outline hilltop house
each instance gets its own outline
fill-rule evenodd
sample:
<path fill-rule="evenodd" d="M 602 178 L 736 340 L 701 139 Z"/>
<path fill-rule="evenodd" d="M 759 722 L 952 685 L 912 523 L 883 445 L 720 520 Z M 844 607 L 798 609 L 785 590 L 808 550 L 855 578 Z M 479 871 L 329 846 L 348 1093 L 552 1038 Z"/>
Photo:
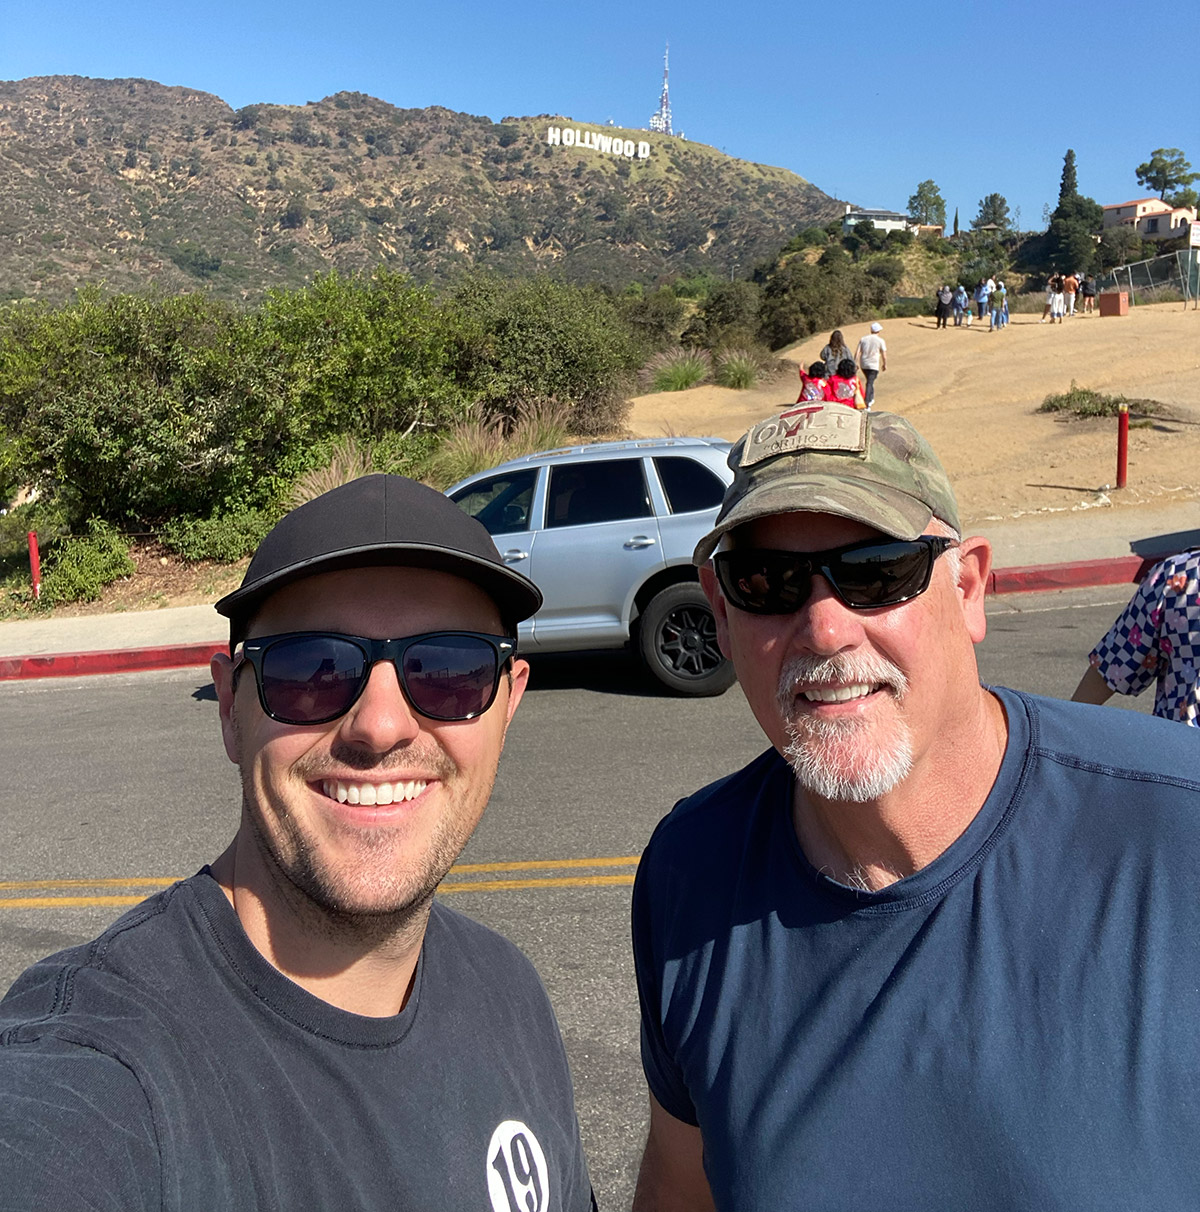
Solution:
<path fill-rule="evenodd" d="M 909 216 L 901 213 L 877 209 L 854 209 L 847 203 L 842 223 L 843 234 L 850 234 L 857 223 L 864 221 L 871 221 L 877 230 L 886 232 L 911 230 L 915 231 L 917 226 Z"/>
<path fill-rule="evenodd" d="M 1187 235 L 1190 224 L 1198 221 L 1196 208 L 1174 207 L 1158 198 L 1149 197 L 1103 207 L 1103 229 L 1109 229 L 1123 225 L 1133 227 L 1143 239 L 1167 239 Z"/>

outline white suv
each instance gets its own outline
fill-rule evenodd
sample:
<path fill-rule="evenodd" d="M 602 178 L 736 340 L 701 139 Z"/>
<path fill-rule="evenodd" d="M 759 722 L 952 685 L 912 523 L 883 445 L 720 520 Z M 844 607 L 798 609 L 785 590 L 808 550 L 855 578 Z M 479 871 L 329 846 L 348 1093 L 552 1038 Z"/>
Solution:
<path fill-rule="evenodd" d="M 733 669 L 717 648 L 714 620 L 690 559 L 697 541 L 711 529 L 731 474 L 726 462 L 731 444 L 718 439 L 685 437 L 603 443 L 553 450 L 516 459 L 462 481 L 448 489 L 446 494 L 489 530 L 504 561 L 534 580 L 544 595 L 544 607 L 518 629 L 521 651 L 531 653 L 613 648 L 635 643 L 650 672 L 673 692 L 693 696 L 722 694 L 734 681 Z"/>

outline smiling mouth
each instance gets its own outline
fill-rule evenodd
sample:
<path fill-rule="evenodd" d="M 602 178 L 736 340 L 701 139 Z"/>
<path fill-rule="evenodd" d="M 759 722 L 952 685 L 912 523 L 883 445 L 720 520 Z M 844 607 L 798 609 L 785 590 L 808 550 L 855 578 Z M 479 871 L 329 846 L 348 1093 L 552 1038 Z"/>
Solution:
<path fill-rule="evenodd" d="M 321 788 L 324 795 L 342 804 L 377 806 L 384 806 L 413 800 L 426 789 L 429 781 L 422 779 L 379 783 L 357 782 L 327 779 L 322 781 Z"/>
<path fill-rule="evenodd" d="M 874 693 L 883 687 L 864 683 L 855 683 L 846 685 L 834 686 L 812 687 L 798 691 L 798 697 L 807 701 L 817 703 L 842 703 L 864 698 Z"/>

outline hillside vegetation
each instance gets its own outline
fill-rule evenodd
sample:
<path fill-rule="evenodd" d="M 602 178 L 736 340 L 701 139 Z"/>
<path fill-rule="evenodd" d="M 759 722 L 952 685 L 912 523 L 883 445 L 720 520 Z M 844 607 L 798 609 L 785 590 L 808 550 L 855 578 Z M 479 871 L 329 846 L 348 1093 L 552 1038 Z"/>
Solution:
<path fill-rule="evenodd" d="M 235 111 L 214 95 L 148 81 L 47 77 L 0 83 L 0 298 L 66 299 L 81 284 L 103 282 L 112 290 L 139 290 L 153 281 L 170 293 L 200 288 L 227 298 L 256 298 L 272 286 L 300 286 L 320 272 L 371 270 L 380 263 L 422 282 L 445 282 L 474 267 L 514 276 L 553 266 L 565 280 L 613 285 L 707 271 L 727 278 L 770 256 L 801 226 L 828 221 L 842 207 L 794 173 L 731 158 L 710 147 L 644 131 L 616 131 L 549 116 L 492 120 L 439 108 L 401 109 L 360 93 L 342 93 L 303 106 L 251 105 Z M 551 124 L 648 142 L 649 159 L 629 159 L 586 148 L 547 145 Z"/>

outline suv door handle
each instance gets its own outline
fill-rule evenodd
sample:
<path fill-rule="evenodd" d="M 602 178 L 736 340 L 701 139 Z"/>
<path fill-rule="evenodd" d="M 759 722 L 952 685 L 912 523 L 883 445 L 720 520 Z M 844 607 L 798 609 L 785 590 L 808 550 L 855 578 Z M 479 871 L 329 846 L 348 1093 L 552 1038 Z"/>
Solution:
<path fill-rule="evenodd" d="M 655 545 L 657 541 L 653 538 L 645 535 L 635 535 L 624 543 L 624 548 L 631 550 L 641 549 Z"/>
<path fill-rule="evenodd" d="M 515 548 L 506 550 L 501 557 L 505 563 L 514 563 L 528 558 L 528 552 Z"/>

